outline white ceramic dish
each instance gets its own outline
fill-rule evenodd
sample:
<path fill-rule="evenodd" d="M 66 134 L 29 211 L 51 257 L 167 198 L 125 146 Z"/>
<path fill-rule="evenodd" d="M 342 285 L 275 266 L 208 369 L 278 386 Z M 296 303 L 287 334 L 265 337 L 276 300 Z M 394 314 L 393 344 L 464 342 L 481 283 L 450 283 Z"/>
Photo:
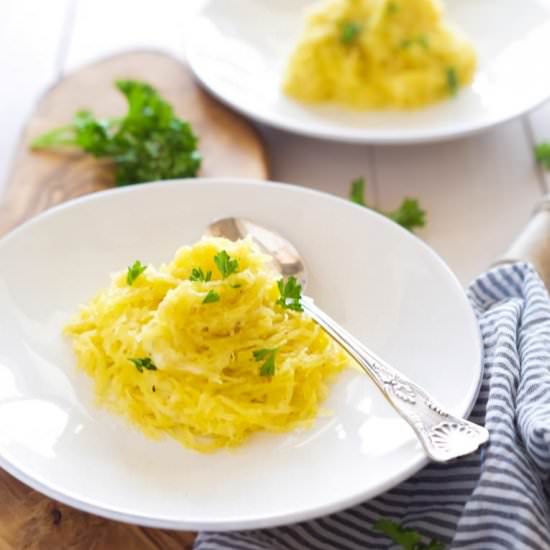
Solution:
<path fill-rule="evenodd" d="M 332 388 L 327 405 L 335 414 L 319 419 L 311 430 L 283 435 L 260 434 L 238 450 L 202 456 L 171 441 L 152 442 L 125 421 L 95 406 L 90 379 L 76 370 L 69 342 L 61 334 L 62 327 L 76 308 L 109 282 L 109 274 L 137 260 L 159 263 L 170 258 L 179 246 L 197 241 L 206 225 L 216 218 L 235 214 L 265 224 L 289 238 L 304 255 L 311 277 L 309 292 L 332 316 L 430 392 L 455 414 L 467 414 L 477 394 L 481 371 L 480 346 L 476 321 L 460 284 L 436 254 L 420 240 L 378 214 L 333 196 L 287 185 L 228 180 L 191 180 L 149 184 L 91 195 L 46 212 L 0 240 L 0 465 L 25 483 L 72 506 L 120 520 L 159 527 L 216 530 L 270 526 L 326 514 L 371 497 L 395 485 L 427 463 L 425 456 L 410 427 L 396 415 L 365 375 L 349 369 Z"/>
<path fill-rule="evenodd" d="M 208 89 L 232 107 L 262 122 L 297 133 L 335 140 L 370 143 L 407 143 L 448 139 L 481 130 L 523 114 L 550 97 L 550 71 L 545 70 L 550 43 L 550 1 L 544 0 L 449 0 L 444 1 L 450 19 L 460 26 L 473 40 L 479 55 L 479 67 L 472 86 L 462 90 L 456 98 L 425 109 L 412 112 L 359 112 L 329 105 L 313 107 L 300 104 L 285 97 L 280 90 L 280 83 L 287 60 L 301 29 L 303 9 L 313 0 L 210 0 L 187 30 L 187 56 L 196 75 Z"/>

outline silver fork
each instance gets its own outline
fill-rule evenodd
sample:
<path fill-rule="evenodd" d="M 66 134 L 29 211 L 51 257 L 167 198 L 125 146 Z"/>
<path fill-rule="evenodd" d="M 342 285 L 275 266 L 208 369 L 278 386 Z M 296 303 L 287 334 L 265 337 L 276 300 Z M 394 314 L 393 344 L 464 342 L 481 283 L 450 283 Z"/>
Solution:
<path fill-rule="evenodd" d="M 461 418 L 454 416 L 447 412 L 432 399 L 427 392 L 376 355 L 314 304 L 311 298 L 304 297 L 302 301 L 304 310 L 338 342 L 355 360 L 372 379 L 398 413 L 411 425 L 432 461 L 443 462 L 474 452 L 479 446 L 487 441 L 489 436 L 488 431 L 483 427 Z"/>

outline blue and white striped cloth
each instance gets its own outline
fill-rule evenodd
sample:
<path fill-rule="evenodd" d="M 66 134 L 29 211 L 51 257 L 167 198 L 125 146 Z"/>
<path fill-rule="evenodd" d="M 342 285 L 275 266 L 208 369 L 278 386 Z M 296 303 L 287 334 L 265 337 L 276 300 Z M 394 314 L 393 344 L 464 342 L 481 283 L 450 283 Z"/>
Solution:
<path fill-rule="evenodd" d="M 469 289 L 469 297 L 479 320 L 484 344 L 484 375 L 480 393 L 470 418 L 473 422 L 484 424 L 490 432 L 490 443 L 477 453 L 444 465 L 431 464 L 404 483 L 373 500 L 336 514 L 300 524 L 271 529 L 225 533 L 200 532 L 194 550 L 356 550 L 397 548 L 386 536 L 373 529 L 373 523 L 380 518 L 387 518 L 441 541 L 452 548 L 484 550 L 499 549 L 550 549 L 549 477 L 550 471 L 550 300 L 543 284 L 533 269 L 528 264 L 516 264 L 495 269 L 477 279 Z"/>

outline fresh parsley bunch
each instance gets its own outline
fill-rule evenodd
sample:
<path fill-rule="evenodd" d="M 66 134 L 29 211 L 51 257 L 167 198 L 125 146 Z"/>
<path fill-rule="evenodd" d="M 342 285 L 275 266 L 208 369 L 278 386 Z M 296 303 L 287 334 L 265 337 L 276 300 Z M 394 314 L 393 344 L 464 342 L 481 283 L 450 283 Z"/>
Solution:
<path fill-rule="evenodd" d="M 147 83 L 131 80 L 119 80 L 115 84 L 128 101 L 128 111 L 123 118 L 98 119 L 91 112 L 84 110 L 76 113 L 71 125 L 55 129 L 44 134 L 31 143 L 33 149 L 54 149 L 66 147 L 76 147 L 97 157 L 108 157 L 114 162 L 116 169 L 116 181 L 118 185 L 125 185 L 156 180 L 196 176 L 201 164 L 201 156 L 197 148 L 197 139 L 190 124 L 175 116 L 172 106 L 159 96 L 157 91 Z"/>

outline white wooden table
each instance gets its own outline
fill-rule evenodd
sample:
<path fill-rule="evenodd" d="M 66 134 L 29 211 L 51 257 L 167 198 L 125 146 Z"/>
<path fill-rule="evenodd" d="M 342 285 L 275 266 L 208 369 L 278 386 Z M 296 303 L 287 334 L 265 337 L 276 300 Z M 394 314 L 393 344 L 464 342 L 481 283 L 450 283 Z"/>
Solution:
<path fill-rule="evenodd" d="M 492 260 L 500 255 L 527 220 L 536 200 L 547 191 L 550 179 L 533 161 L 533 144 L 543 139 L 550 139 L 550 102 L 530 115 L 478 135 L 446 143 L 409 146 L 367 146 L 340 144 L 309 139 L 262 127 L 272 164 L 272 179 L 305 185 L 347 197 L 350 180 L 360 175 L 367 177 L 369 199 L 377 207 L 390 209 L 396 207 L 404 196 L 418 197 L 429 214 L 428 226 L 417 234 L 429 243 L 448 263 L 464 284 L 486 268 Z M 19 135 L 34 103 L 47 86 L 67 72 L 103 56 L 133 49 L 154 48 L 183 56 L 183 26 L 188 17 L 203 0 L 2 0 L 0 7 L 0 66 L 2 77 L 0 89 L 0 194 Z"/>

